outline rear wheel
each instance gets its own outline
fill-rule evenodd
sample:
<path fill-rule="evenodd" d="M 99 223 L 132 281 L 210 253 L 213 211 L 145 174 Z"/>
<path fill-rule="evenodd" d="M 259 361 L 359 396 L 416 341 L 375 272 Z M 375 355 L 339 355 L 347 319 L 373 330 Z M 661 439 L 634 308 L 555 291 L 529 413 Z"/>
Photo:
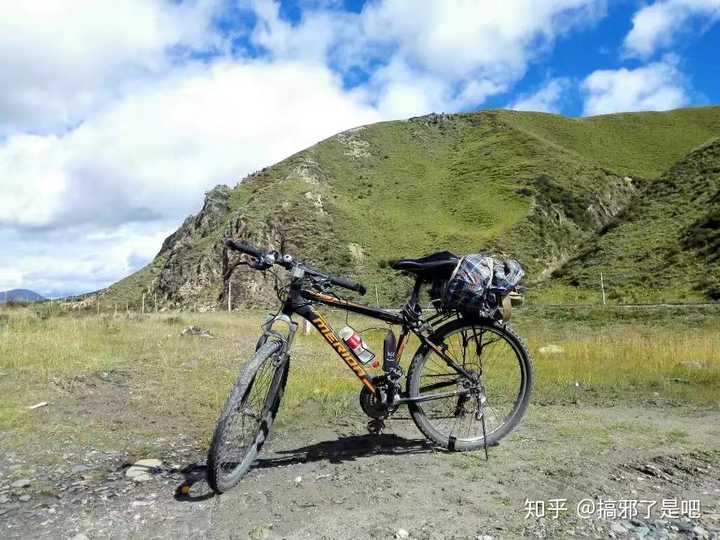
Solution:
<path fill-rule="evenodd" d="M 525 412 L 529 401 L 532 383 L 532 367 L 529 353 L 520 338 L 508 327 L 492 321 L 474 321 L 458 319 L 439 328 L 431 339 L 441 350 L 468 373 L 469 377 L 459 374 L 438 354 L 425 344 L 420 346 L 409 368 L 407 388 L 409 397 L 427 398 L 433 395 L 446 397 L 409 404 L 409 409 L 416 425 L 426 437 L 446 449 L 462 451 L 472 450 L 495 444 L 514 429 Z"/>
<path fill-rule="evenodd" d="M 235 486 L 247 472 L 265 442 L 279 407 L 289 368 L 289 360 L 280 358 L 282 347 L 280 343 L 273 341 L 267 341 L 259 347 L 251 360 L 247 363 L 229 396 L 217 424 L 209 450 L 207 464 L 209 485 L 217 493 L 225 492 Z"/>

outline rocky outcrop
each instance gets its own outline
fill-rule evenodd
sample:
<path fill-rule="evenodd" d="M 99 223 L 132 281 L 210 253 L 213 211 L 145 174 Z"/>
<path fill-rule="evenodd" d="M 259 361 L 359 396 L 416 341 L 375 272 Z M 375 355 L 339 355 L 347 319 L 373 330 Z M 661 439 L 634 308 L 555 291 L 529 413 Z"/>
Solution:
<path fill-rule="evenodd" d="M 181 227 L 167 238 L 162 245 L 159 255 L 168 253 L 184 242 L 208 235 L 224 222 L 228 214 L 231 188 L 225 185 L 219 185 L 206 193 L 202 209 L 197 215 L 186 218 Z"/>
<path fill-rule="evenodd" d="M 219 185 L 207 193 L 201 211 L 195 216 L 188 217 L 179 229 L 167 238 L 163 244 L 159 254 L 165 258 L 165 263 L 151 287 L 167 305 L 171 305 L 204 304 L 209 308 L 215 304 L 214 295 L 210 291 L 222 281 L 219 262 L 222 256 L 222 245 L 216 235 L 217 230 L 223 226 L 228 217 L 230 209 L 229 200 L 232 189 L 227 186 Z"/>
<path fill-rule="evenodd" d="M 593 195 L 590 203 L 586 210 L 595 227 L 599 229 L 609 223 L 626 208 L 634 196 L 638 193 L 638 189 L 635 184 L 632 178 L 626 176 L 622 177 L 612 175 L 605 189 Z"/>
<path fill-rule="evenodd" d="M 632 178 L 617 175 L 609 171 L 596 170 L 591 173 L 598 179 L 594 183 L 602 188 L 592 193 L 571 191 L 560 182 L 547 175 L 538 176 L 532 184 L 532 188 L 521 188 L 521 194 L 533 197 L 534 202 L 532 211 L 526 224 L 521 225 L 510 237 L 533 235 L 536 249 L 531 260 L 525 262 L 533 272 L 532 281 L 541 281 L 549 277 L 575 255 L 582 244 L 609 224 L 626 208 L 638 191 Z"/>

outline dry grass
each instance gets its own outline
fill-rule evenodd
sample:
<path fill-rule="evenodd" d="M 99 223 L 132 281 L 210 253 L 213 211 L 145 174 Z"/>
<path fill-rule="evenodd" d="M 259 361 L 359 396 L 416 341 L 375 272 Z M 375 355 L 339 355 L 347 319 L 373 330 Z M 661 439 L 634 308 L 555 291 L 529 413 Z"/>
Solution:
<path fill-rule="evenodd" d="M 0 431 L 26 431 L 34 425 L 27 407 L 40 401 L 78 400 L 88 379 L 103 374 L 121 373 L 130 381 L 128 406 L 156 418 L 174 418 L 191 432 L 208 433 L 245 359 L 252 353 L 264 314 L 256 311 L 241 314 L 209 313 L 158 314 L 143 317 L 102 315 L 40 317 L 29 308 L 0 311 L 0 388 L 3 398 L 0 408 Z M 526 339 L 535 360 L 536 376 L 535 404 L 574 401 L 603 402 L 625 400 L 646 402 L 680 402 L 705 407 L 720 407 L 720 338 L 716 313 L 688 324 L 685 319 L 671 318 L 646 322 L 599 319 L 589 323 L 534 315 L 529 310 L 519 315 L 515 326 Z M 281 421 L 299 416 L 344 414 L 352 404 L 359 389 L 358 381 L 316 334 L 297 337 Z M 181 330 L 193 323 L 208 329 L 217 338 L 180 337 Z M 369 331 L 365 337 L 375 351 L 380 352 L 384 330 Z M 550 344 L 558 346 L 563 352 L 544 356 L 539 349 Z M 353 318 L 351 322 L 359 331 L 374 322 Z M 411 343 L 403 361 L 407 366 L 415 344 Z M 338 328 L 345 320 L 331 317 Z"/>
<path fill-rule="evenodd" d="M 701 405 L 720 406 L 720 336 L 714 328 L 657 327 L 645 328 L 615 326 L 590 332 L 581 329 L 571 332 L 555 342 L 563 350 L 559 355 L 540 354 L 542 337 L 531 332 L 529 341 L 536 360 L 538 398 L 543 401 L 554 401 L 571 396 L 583 400 L 583 395 L 592 394 L 607 398 L 656 401 L 669 399 Z"/>

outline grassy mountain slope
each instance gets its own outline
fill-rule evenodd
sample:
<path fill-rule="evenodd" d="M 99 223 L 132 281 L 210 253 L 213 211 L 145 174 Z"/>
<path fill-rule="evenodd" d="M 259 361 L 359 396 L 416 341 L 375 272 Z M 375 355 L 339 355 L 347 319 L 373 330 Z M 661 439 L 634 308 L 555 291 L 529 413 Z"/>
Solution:
<path fill-rule="evenodd" d="M 556 115 L 506 111 L 503 116 L 507 123 L 550 145 L 555 145 L 579 159 L 635 178 L 657 178 L 691 149 L 720 135 L 719 125 L 720 107 L 704 107 L 663 112 L 622 113 L 570 120 Z"/>
<path fill-rule="evenodd" d="M 598 298 L 598 283 L 601 270 L 611 299 L 622 301 L 651 301 L 684 298 L 708 298 L 720 300 L 720 138 L 694 151 L 681 160 L 657 181 L 651 184 L 612 222 L 602 230 L 598 237 L 590 242 L 581 255 L 572 260 L 556 273 L 556 294 L 564 286 L 569 295 Z"/>
<path fill-rule="evenodd" d="M 113 287 L 105 294 L 111 299 L 136 301 L 143 290 L 157 292 L 163 301 L 173 304 L 198 303 L 209 306 L 225 301 L 226 280 L 223 272 L 236 259 L 222 250 L 221 237 L 228 235 L 288 252 L 329 271 L 350 275 L 378 288 L 382 303 L 397 303 L 406 293 L 407 283 L 386 268 L 389 260 L 447 249 L 460 253 L 484 250 L 515 256 L 528 268 L 531 280 L 543 279 L 579 253 L 582 247 L 624 210 L 629 201 L 685 154 L 720 133 L 720 107 L 656 113 L 621 114 L 573 120 L 548 114 L 494 111 L 457 115 L 437 115 L 371 125 L 341 133 L 250 176 L 232 189 L 222 186 L 208 193 L 202 212 L 189 218 L 165 243 L 154 263 Z M 257 303 L 271 297 L 270 278 L 239 270 L 232 278 L 237 303 Z"/>

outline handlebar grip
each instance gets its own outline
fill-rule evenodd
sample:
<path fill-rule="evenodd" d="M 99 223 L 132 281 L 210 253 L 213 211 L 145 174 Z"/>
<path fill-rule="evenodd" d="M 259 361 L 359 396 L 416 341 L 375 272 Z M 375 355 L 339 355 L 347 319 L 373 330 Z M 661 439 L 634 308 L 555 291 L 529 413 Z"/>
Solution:
<path fill-rule="evenodd" d="M 224 239 L 224 244 L 228 247 L 235 250 L 252 256 L 256 258 L 261 259 L 265 254 L 264 252 L 251 245 L 236 241 L 229 238 Z"/>
<path fill-rule="evenodd" d="M 329 276 L 329 281 L 334 284 L 356 292 L 362 296 L 367 292 L 366 287 L 359 283 L 346 278 L 333 276 Z"/>

